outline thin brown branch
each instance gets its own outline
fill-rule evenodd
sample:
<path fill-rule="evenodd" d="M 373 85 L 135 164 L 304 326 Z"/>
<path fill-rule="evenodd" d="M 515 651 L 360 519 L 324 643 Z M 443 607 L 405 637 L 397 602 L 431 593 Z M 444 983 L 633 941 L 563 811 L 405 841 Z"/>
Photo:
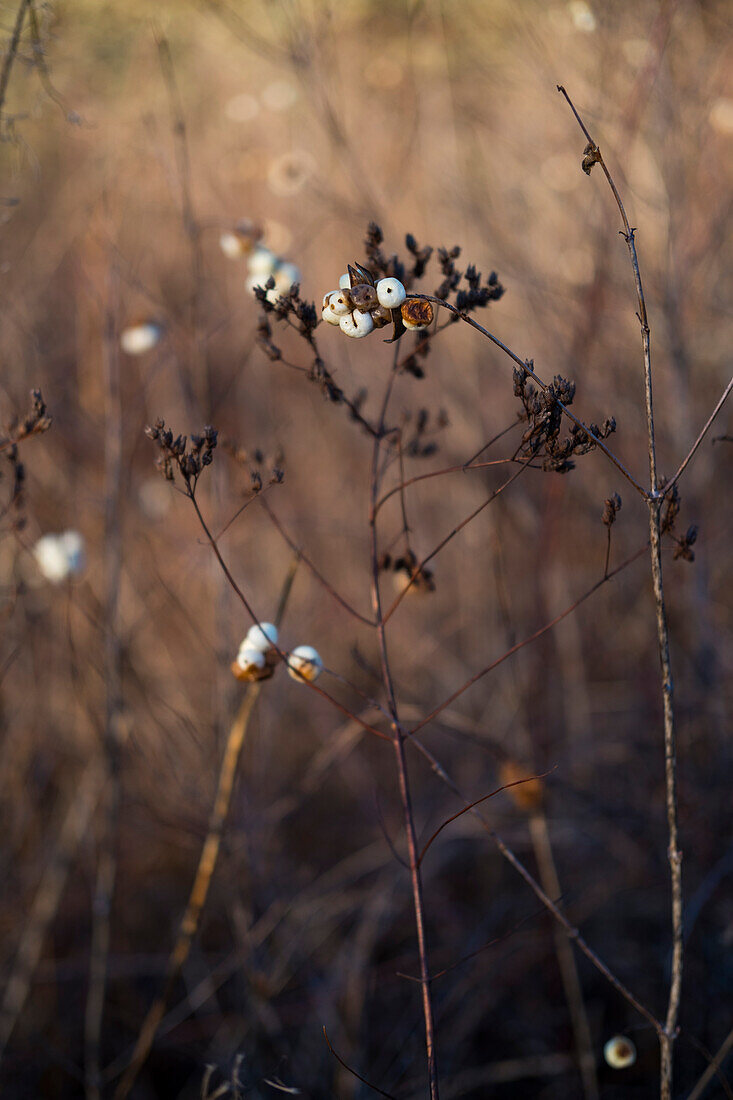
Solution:
<path fill-rule="evenodd" d="M 572 613 L 606 583 L 645 553 L 649 544 L 645 544 L 618 566 L 600 579 L 563 611 L 528 637 L 517 643 L 495 660 L 471 677 L 416 725 L 407 735 L 411 737 L 432 721 L 453 702 L 474 684 L 514 654 L 546 633 Z"/>
<path fill-rule="evenodd" d="M 451 823 L 470 811 L 475 807 L 494 797 L 501 792 L 516 786 L 535 780 L 540 780 L 550 774 L 550 771 L 538 775 L 528 776 L 502 785 L 464 807 L 443 821 L 430 837 L 423 847 L 417 860 L 421 863 L 428 850 L 443 830 Z"/>
<path fill-rule="evenodd" d="M 733 389 L 733 377 L 731 377 L 717 404 L 699 434 L 690 450 L 671 479 L 663 485 L 662 490 L 665 496 L 666 496 L 679 479 L 696 452 L 702 442 L 717 416 L 722 409 L 730 394 Z"/>
<path fill-rule="evenodd" d="M 346 611 L 365 625 L 374 626 L 374 621 L 358 611 L 342 597 L 323 575 L 304 551 L 295 542 L 287 532 L 279 519 L 266 502 L 262 502 L 262 508 L 281 536 L 293 552 L 297 553 L 303 563 L 332 598 Z"/>
<path fill-rule="evenodd" d="M 633 1006 L 637 1012 L 653 1026 L 658 1034 L 663 1034 L 664 1026 L 631 992 L 613 973 L 587 943 L 577 928 L 573 926 L 555 902 L 550 898 L 512 850 L 488 824 L 477 807 L 469 811 L 477 818 L 485 832 L 489 835 L 507 861 L 511 864 L 557 921 L 565 928 L 566 933 L 597 969 L 627 1002 Z M 410 741 L 429 763 L 433 771 L 449 789 L 467 805 L 467 802 L 460 789 L 429 749 L 417 737 L 412 737 Z"/>
<path fill-rule="evenodd" d="M 417 848 L 417 839 L 405 750 L 405 731 L 400 722 L 389 660 L 379 585 L 379 557 L 376 508 L 379 491 L 379 459 L 387 411 L 397 369 L 397 348 L 385 391 L 379 421 L 379 431 L 373 446 L 371 473 L 369 515 L 372 607 L 378 635 L 383 683 L 392 719 L 393 737 L 400 795 L 403 809 L 416 928 L 427 1058 L 429 1092 L 431 1100 L 439 1100 L 439 1084 L 435 1043 L 435 1034 L 425 922 L 422 879 Z"/>
<path fill-rule="evenodd" d="M 471 513 L 448 533 L 434 549 L 415 566 L 406 585 L 395 599 L 384 616 L 384 623 L 387 623 L 399 606 L 426 565 L 462 530 L 474 519 L 520 476 L 529 465 L 531 460 L 522 461 L 518 469 L 493 492 Z"/>
<path fill-rule="evenodd" d="M 688 1096 L 686 1100 L 699 1100 L 704 1094 L 713 1077 L 720 1074 L 720 1069 L 724 1061 L 733 1048 L 733 1028 L 732 1028 L 716 1053 L 713 1057 L 710 1063 Z"/>
<path fill-rule="evenodd" d="M 382 1096 L 387 1098 L 387 1100 L 397 1100 L 394 1096 L 375 1085 L 347 1064 L 335 1050 L 328 1036 L 325 1024 L 322 1029 L 324 1037 L 331 1053 L 344 1069 L 368 1087 Z"/>
<path fill-rule="evenodd" d="M 453 473 L 484 469 L 500 465 L 505 465 L 517 460 L 510 458 L 504 458 L 474 465 L 466 465 L 460 464 L 418 475 L 402 481 L 384 494 L 379 500 L 376 507 L 378 512 L 391 497 L 418 482 Z"/>
<path fill-rule="evenodd" d="M 663 584 L 660 517 L 664 494 L 658 485 L 653 403 L 650 330 L 635 240 L 635 230 L 631 227 L 620 195 L 599 148 L 591 136 L 565 89 L 558 85 L 558 90 L 564 96 L 588 142 L 586 153 L 590 169 L 594 163 L 599 163 L 615 199 L 623 224 L 623 235 L 626 242 L 635 283 L 642 345 L 649 462 L 650 490 L 645 496 L 649 510 L 650 552 L 662 686 L 665 762 L 666 807 L 668 834 L 668 858 L 670 870 L 672 932 L 672 962 L 667 1012 L 664 1031 L 660 1035 L 661 1058 L 660 1087 L 661 1100 L 671 1100 L 673 1088 L 673 1051 L 680 1005 L 684 946 L 683 931 L 682 856 L 679 844 L 677 800 L 676 745 L 673 706 L 673 683 L 671 670 L 669 634 Z"/>
<path fill-rule="evenodd" d="M 7 48 L 0 76 L 0 117 L 4 106 L 8 85 L 13 64 L 16 58 L 23 25 L 27 11 L 30 6 L 31 0 L 21 0 L 18 8 L 11 38 Z"/>

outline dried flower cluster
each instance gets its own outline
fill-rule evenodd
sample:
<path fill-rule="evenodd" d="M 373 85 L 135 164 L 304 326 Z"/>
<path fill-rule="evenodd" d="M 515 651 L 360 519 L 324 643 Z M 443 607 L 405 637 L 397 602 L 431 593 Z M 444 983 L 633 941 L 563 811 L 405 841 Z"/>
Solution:
<path fill-rule="evenodd" d="M 180 435 L 174 438 L 172 431 L 165 426 L 165 421 L 159 418 L 155 422 L 154 426 L 145 428 L 147 436 L 156 443 L 161 452 L 156 464 L 167 480 L 174 481 L 174 471 L 177 467 L 188 489 L 193 493 L 197 481 L 204 468 L 211 464 L 218 437 L 217 430 L 210 426 L 205 426 L 201 435 L 192 435 L 189 447 L 187 443 L 187 437 Z"/>
<path fill-rule="evenodd" d="M 575 467 L 573 458 L 587 453 L 598 446 L 592 436 L 576 423 L 572 423 L 567 436 L 561 437 L 563 418 L 561 404 L 567 407 L 572 404 L 575 393 L 575 383 L 557 375 L 545 390 L 539 390 L 531 384 L 528 372 L 521 368 L 514 368 L 514 393 L 522 402 L 528 426 L 522 437 L 519 454 L 527 459 L 542 457 L 542 469 L 564 474 Z M 589 425 L 590 433 L 601 439 L 605 439 L 616 430 L 616 420 L 610 416 L 599 426 L 593 423 Z M 531 369 L 533 365 L 531 361 L 527 364 Z"/>

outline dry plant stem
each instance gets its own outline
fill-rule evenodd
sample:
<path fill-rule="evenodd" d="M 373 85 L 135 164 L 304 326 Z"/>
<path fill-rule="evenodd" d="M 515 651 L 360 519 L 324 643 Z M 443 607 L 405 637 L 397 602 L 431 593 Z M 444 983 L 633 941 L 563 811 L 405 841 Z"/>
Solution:
<path fill-rule="evenodd" d="M 516 460 L 509 458 L 505 458 L 472 465 L 457 465 L 419 475 L 403 480 L 383 495 L 376 504 L 377 513 L 391 497 L 418 482 L 453 473 L 490 468 L 496 466 L 509 464 Z"/>
<path fill-rule="evenodd" d="M 652 1025 L 659 1035 L 663 1032 L 664 1026 L 631 992 L 611 971 L 584 939 L 577 928 L 572 925 L 558 906 L 547 894 L 520 860 L 496 832 L 487 823 L 478 808 L 473 807 L 470 811 L 497 846 L 504 857 L 516 870 L 532 890 L 543 905 L 564 928 L 568 936 L 586 956 L 596 968 L 638 1013 Z M 429 763 L 436 776 L 467 806 L 470 804 L 457 785 L 429 749 L 416 737 L 412 737 L 410 741 Z"/>
<path fill-rule="evenodd" d="M 700 1100 L 714 1077 L 719 1074 L 723 1062 L 733 1048 L 733 1028 L 727 1036 L 703 1074 L 690 1093 L 686 1100 Z"/>
<path fill-rule="evenodd" d="M 56 914 L 67 879 L 72 860 L 82 839 L 86 834 L 100 794 L 102 783 L 98 760 L 87 765 L 79 781 L 74 782 L 66 811 L 59 828 L 51 831 L 57 838 L 56 847 L 52 850 L 30 907 L 25 918 L 22 938 L 4 992 L 0 1009 L 0 1061 L 3 1056 L 17 1021 L 24 1007 L 46 934 Z"/>
<path fill-rule="evenodd" d="M 432 1002 L 425 925 L 422 880 L 404 744 L 405 732 L 400 723 L 389 661 L 379 587 L 379 557 L 376 512 L 379 489 L 379 461 L 386 414 L 396 373 L 396 351 L 385 393 L 380 418 L 379 436 L 374 440 L 371 475 L 369 519 L 371 554 L 371 579 L 372 603 L 379 643 L 383 683 L 392 717 L 393 741 L 397 767 L 398 782 L 403 809 L 416 927 L 428 1070 L 430 1100 L 439 1100 L 439 1089 Z"/>
<path fill-rule="evenodd" d="M 0 77 L 0 115 L 1 115 L 5 100 L 12 66 L 17 54 L 18 47 L 26 12 L 30 5 L 30 0 L 21 0 L 18 8 L 11 38 L 6 53 Z"/>
<path fill-rule="evenodd" d="M 199 378 L 205 385 L 205 392 L 200 395 L 199 407 L 209 410 L 212 398 L 210 365 L 206 351 L 206 339 L 201 312 L 204 268 L 200 229 L 194 210 L 191 191 L 191 173 L 186 124 L 170 48 L 166 39 L 160 35 L 156 40 L 162 74 L 168 93 L 177 168 L 181 193 L 181 216 L 183 229 L 189 245 L 191 277 L 190 307 L 191 327 L 196 356 L 192 373 L 181 372 L 190 415 L 196 409 L 194 379 Z"/>
<path fill-rule="evenodd" d="M 272 510 L 260 497 L 261 505 L 271 521 L 284 540 L 293 551 L 299 554 L 300 558 L 316 579 L 340 606 L 359 621 L 371 627 L 375 626 L 374 620 L 363 615 L 354 608 L 340 595 L 320 572 L 314 564 L 289 535 L 278 518 Z"/>
<path fill-rule="evenodd" d="M 93 905 L 89 986 L 86 1005 L 84 1031 L 85 1053 L 85 1085 L 87 1100 L 100 1100 L 100 1049 L 110 935 L 110 918 L 116 875 L 116 839 L 120 800 L 119 745 L 122 706 L 121 651 L 118 608 L 122 557 L 121 505 L 122 499 L 122 413 L 119 370 L 119 356 L 116 338 L 116 280 L 114 272 L 109 272 L 109 304 L 105 312 L 103 350 L 105 397 L 105 545 L 104 656 L 107 699 L 102 751 L 105 780 L 104 819 L 102 824 Z"/>
<path fill-rule="evenodd" d="M 692 447 L 672 478 L 664 484 L 663 489 L 664 495 L 666 496 L 684 471 L 699 447 L 708 431 L 730 395 L 733 388 L 733 377 L 731 377 L 722 395 L 710 416 L 700 432 Z"/>
<path fill-rule="evenodd" d="M 647 543 L 618 566 L 606 574 L 568 607 L 554 618 L 526 638 L 514 645 L 498 658 L 470 678 L 459 688 L 417 724 L 407 735 L 411 737 L 434 719 L 454 701 L 475 683 L 515 653 L 543 635 L 573 612 L 602 586 L 644 554 L 648 547 Z"/>
<path fill-rule="evenodd" d="M 261 689 L 259 682 L 249 685 L 228 737 L 220 770 L 216 795 L 206 838 L 202 849 L 192 887 L 173 950 L 168 961 L 163 989 L 151 1006 L 142 1025 L 129 1065 L 114 1093 L 115 1100 L 125 1100 L 133 1086 L 147 1058 L 175 983 L 188 956 L 206 900 L 216 865 L 235 780 L 237 766 L 250 718 Z"/>
<path fill-rule="evenodd" d="M 660 1094 L 662 1100 L 671 1100 L 673 1076 L 673 1047 L 676 1035 L 681 991 L 683 952 L 682 854 L 679 847 L 677 813 L 676 748 L 673 707 L 673 683 L 671 671 L 669 636 L 663 586 L 660 515 L 664 494 L 659 491 L 657 473 L 650 345 L 650 330 L 635 241 L 635 231 L 630 225 L 619 193 L 598 147 L 588 131 L 564 88 L 557 86 L 569 105 L 588 142 L 595 160 L 601 167 L 617 204 L 623 223 L 623 235 L 627 245 L 635 283 L 642 343 L 650 478 L 650 493 L 646 496 L 649 513 L 651 565 L 662 681 L 665 759 L 666 803 L 668 831 L 668 859 L 670 868 L 672 925 L 672 967 L 665 1027 L 660 1036 L 661 1057 Z"/>
<path fill-rule="evenodd" d="M 584 1091 L 587 1100 L 597 1100 L 599 1092 L 592 1038 L 578 971 L 570 942 L 563 928 L 556 922 L 553 927 L 556 954 L 570 1014 Z M 542 809 L 531 815 L 529 825 L 541 884 L 547 896 L 560 899 L 562 894 L 553 854 L 546 815 Z"/>
<path fill-rule="evenodd" d="M 413 297 L 429 301 L 449 310 L 466 323 L 481 333 L 497 346 L 528 374 L 545 393 L 550 388 L 537 375 L 527 361 L 521 359 L 506 345 L 469 315 L 460 311 L 453 304 L 434 296 L 414 293 Z M 644 499 L 647 495 L 643 487 L 604 442 L 598 437 L 562 402 L 556 399 L 557 405 L 568 418 L 585 432 L 596 444 Z"/>

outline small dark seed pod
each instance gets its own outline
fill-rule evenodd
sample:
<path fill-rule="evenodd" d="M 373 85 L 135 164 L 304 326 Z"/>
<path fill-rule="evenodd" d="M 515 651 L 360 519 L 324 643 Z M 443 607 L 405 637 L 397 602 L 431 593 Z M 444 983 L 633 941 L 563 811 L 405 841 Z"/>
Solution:
<path fill-rule="evenodd" d="M 350 294 L 354 307 L 364 312 L 369 312 L 379 305 L 376 289 L 372 286 L 366 283 L 362 283 L 352 288 Z"/>

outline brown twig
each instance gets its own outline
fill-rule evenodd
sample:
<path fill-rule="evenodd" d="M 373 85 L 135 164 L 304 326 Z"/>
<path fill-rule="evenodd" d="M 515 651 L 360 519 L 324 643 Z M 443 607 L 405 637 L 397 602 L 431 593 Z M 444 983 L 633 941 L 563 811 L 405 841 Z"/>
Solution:
<path fill-rule="evenodd" d="M 383 616 L 379 586 L 379 557 L 377 523 L 377 504 L 379 492 L 379 458 L 387 411 L 397 370 L 397 347 L 383 399 L 379 422 L 379 435 L 374 439 L 371 469 L 369 519 L 371 558 L 371 586 L 373 611 L 378 636 L 383 684 L 392 716 L 393 742 L 396 760 L 400 795 L 403 809 L 416 928 L 428 1071 L 430 1100 L 439 1100 L 439 1087 L 435 1041 L 435 1033 L 425 923 L 422 880 L 404 743 L 405 732 L 399 718 L 388 654 L 385 625 L 387 619 Z"/>
<path fill-rule="evenodd" d="M 579 597 L 567 608 L 526 638 L 512 646 L 499 657 L 470 678 L 415 726 L 409 733 L 410 738 L 434 719 L 454 701 L 474 684 L 515 653 L 540 637 L 572 613 L 601 587 L 646 552 L 648 544 L 645 544 L 616 568 L 605 575 Z"/>
<path fill-rule="evenodd" d="M 722 395 L 699 434 L 690 450 L 673 476 L 661 487 L 665 496 L 669 493 L 680 477 L 693 457 L 733 389 L 733 377 L 731 377 Z"/>
<path fill-rule="evenodd" d="M 116 877 L 116 840 L 120 800 L 119 760 L 122 710 L 122 648 L 119 635 L 119 595 L 122 564 L 122 531 L 121 527 L 123 430 L 118 347 L 116 338 L 118 288 L 115 274 L 111 269 L 108 276 L 109 298 L 104 317 L 103 354 L 105 397 L 105 491 L 104 544 L 105 566 L 104 647 L 106 710 L 102 749 L 105 795 L 93 906 L 89 983 L 84 1022 L 85 1062 L 85 1086 L 87 1100 L 100 1100 L 100 1049 L 110 938 L 111 909 Z"/>
<path fill-rule="evenodd" d="M 665 1027 L 631 992 L 612 972 L 588 944 L 577 929 L 570 923 L 556 903 L 550 898 L 512 850 L 488 824 L 482 816 L 478 808 L 472 808 L 471 812 L 497 846 L 504 857 L 511 864 L 557 921 L 565 928 L 566 933 L 599 971 L 629 1004 L 661 1034 Z M 466 804 L 468 803 L 460 789 L 430 750 L 417 737 L 410 737 L 411 742 L 429 763 L 433 771 L 450 790 Z"/>
<path fill-rule="evenodd" d="M 565 98 L 587 140 L 584 162 L 589 172 L 594 163 L 599 163 L 615 199 L 623 224 L 623 235 L 627 245 L 635 283 L 642 343 L 649 463 L 650 491 L 645 496 L 649 512 L 651 566 L 657 626 L 657 638 L 661 666 L 665 756 L 666 805 L 668 833 L 668 858 L 670 870 L 672 922 L 672 965 L 665 1027 L 659 1037 L 661 1050 L 660 1093 L 662 1100 L 671 1100 L 673 1084 L 673 1050 L 680 1004 L 684 946 L 683 940 L 682 854 L 679 845 L 677 811 L 676 745 L 673 706 L 673 683 L 671 670 L 669 634 L 663 586 L 661 551 L 661 512 L 664 496 L 658 485 L 653 404 L 650 330 L 635 241 L 635 231 L 630 225 L 621 197 L 596 143 L 591 136 L 565 89 L 558 85 L 558 90 Z M 680 474 L 694 452 L 694 448 L 676 475 Z"/>
<path fill-rule="evenodd" d="M 322 1029 L 324 1037 L 330 1051 L 343 1068 L 368 1087 L 382 1096 L 387 1098 L 387 1100 L 397 1100 L 393 1095 L 383 1090 L 369 1081 L 345 1062 L 335 1050 L 328 1036 L 325 1024 Z"/>
<path fill-rule="evenodd" d="M 7 92 L 8 85 L 13 64 L 17 55 L 18 47 L 26 12 L 30 6 L 31 0 L 20 0 L 11 37 L 0 74 L 0 116 L 1 116 Z"/>
<path fill-rule="evenodd" d="M 700 1100 L 713 1078 L 718 1075 L 723 1062 L 733 1048 L 733 1029 L 731 1029 L 710 1063 L 688 1096 L 686 1100 Z"/>

